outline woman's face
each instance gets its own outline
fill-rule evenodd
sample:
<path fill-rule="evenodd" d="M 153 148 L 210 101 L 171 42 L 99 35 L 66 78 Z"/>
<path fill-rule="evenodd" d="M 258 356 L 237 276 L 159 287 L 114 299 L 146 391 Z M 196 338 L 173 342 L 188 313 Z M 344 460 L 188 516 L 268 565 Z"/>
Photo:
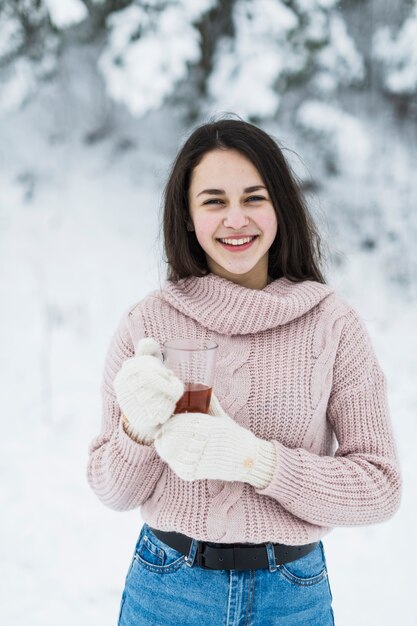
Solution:
<path fill-rule="evenodd" d="M 234 149 L 216 149 L 205 154 L 201 161 L 192 172 L 189 194 L 190 215 L 198 242 L 205 252 L 210 271 L 220 276 L 249 288 L 262 289 L 268 283 L 268 251 L 275 238 L 278 226 L 276 214 L 261 176 L 251 161 Z M 230 240 L 239 243 L 244 245 L 233 245 Z"/>

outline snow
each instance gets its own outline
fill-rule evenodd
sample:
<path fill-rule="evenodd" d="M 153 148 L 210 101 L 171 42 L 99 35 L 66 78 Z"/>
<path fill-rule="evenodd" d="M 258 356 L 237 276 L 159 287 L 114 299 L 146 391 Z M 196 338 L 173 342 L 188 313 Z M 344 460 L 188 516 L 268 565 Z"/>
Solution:
<path fill-rule="evenodd" d="M 338 0 L 294 0 L 293 4 L 297 7 L 297 9 L 302 11 L 308 13 L 314 12 L 317 8 L 321 8 L 327 10 L 333 8 L 338 2 Z"/>
<path fill-rule="evenodd" d="M 297 26 L 298 18 L 292 10 L 281 3 L 270 0 L 260 0 L 255 4 L 244 0 L 240 0 L 235 5 L 233 15 L 236 33 L 234 40 L 225 37 L 219 44 L 216 53 L 215 66 L 208 83 L 208 90 L 210 97 L 209 106 L 218 110 L 233 111 L 244 118 L 255 115 L 270 116 L 279 108 L 280 96 L 273 88 L 274 82 L 287 67 L 289 57 L 295 60 L 297 55 L 289 52 L 289 45 L 287 41 L 288 32 Z"/>
<path fill-rule="evenodd" d="M 265 117 L 274 115 L 279 108 L 281 99 L 277 84 L 281 80 L 283 85 L 293 76 L 316 67 L 311 79 L 319 91 L 326 93 L 333 91 L 340 85 L 347 85 L 364 77 L 363 61 L 340 15 L 326 13 L 330 7 L 316 1 L 296 3 L 297 12 L 283 2 L 275 0 L 260 0 L 255 3 L 248 0 L 238 0 L 233 8 L 234 38 L 224 37 L 219 40 L 215 50 L 214 69 L 209 78 L 207 111 L 233 111 L 244 117 L 258 116 Z M 109 96 L 126 106 L 137 117 L 158 109 L 187 75 L 189 65 L 197 64 L 200 59 L 200 34 L 196 25 L 198 21 L 214 4 L 214 0 L 202 0 L 198 3 L 186 1 L 169 3 L 155 20 L 156 7 L 151 2 L 147 10 L 139 5 L 132 5 L 109 16 L 108 21 L 110 33 L 99 62 Z M 313 42 L 321 48 L 317 52 L 311 48 Z"/>
<path fill-rule="evenodd" d="M 12 52 L 16 51 L 23 42 L 23 36 L 21 27 L 18 21 L 16 20 L 10 7 L 6 5 L 3 10 L 4 12 L 0 21 L 0 58 Z"/>
<path fill-rule="evenodd" d="M 57 36 L 45 28 L 42 34 L 34 33 L 38 27 L 41 32 L 47 19 L 47 10 L 42 3 L 32 6 L 26 6 L 23 2 L 17 9 L 10 4 L 0 4 L 0 112 L 4 113 L 14 111 L 24 104 L 35 91 L 39 80 L 50 75 L 56 66 Z M 27 50 L 28 54 L 24 55 L 18 54 L 21 49 Z M 18 16 L 19 9 L 25 16 L 24 20 Z"/>
<path fill-rule="evenodd" d="M 394 94 L 399 94 L 411 95 L 417 93 L 417 2 L 414 9 L 406 20 L 397 34 L 392 36 L 389 28 L 385 26 L 380 28 L 375 34 L 373 40 L 373 53 L 375 58 L 381 61 L 387 70 L 386 79 L 386 86 L 389 91 Z"/>
<path fill-rule="evenodd" d="M 35 89 L 36 83 L 31 63 L 24 58 L 20 58 L 13 64 L 13 68 L 6 72 L 6 76 L 0 93 L 0 110 L 5 112 L 14 110 L 22 104 Z"/>
<path fill-rule="evenodd" d="M 108 20 L 110 28 L 109 41 L 99 61 L 99 65 L 106 83 L 107 92 L 114 100 L 124 103 L 134 115 L 142 115 L 159 108 L 178 82 L 186 77 L 189 64 L 197 62 L 200 57 L 200 36 L 192 22 L 213 5 L 213 0 L 201 0 L 197 2 L 185 2 L 169 5 L 161 13 L 155 25 L 151 19 L 150 13 L 139 6 L 132 5 L 124 10 L 110 16 Z M 137 32 L 140 36 L 135 38 Z"/>
<path fill-rule="evenodd" d="M 363 60 L 346 28 L 345 23 L 336 11 L 332 14 L 324 13 L 317 1 L 297 2 L 292 9 L 284 3 L 273 0 L 260 0 L 255 3 L 245 0 L 238 0 L 234 6 L 233 19 L 235 34 L 233 39 L 225 38 L 219 42 L 216 52 L 214 68 L 208 82 L 209 101 L 207 108 L 226 111 L 234 111 L 244 118 L 273 116 L 279 109 L 282 94 L 288 81 L 305 71 L 311 73 L 311 81 L 318 91 L 325 94 L 336 90 L 338 86 L 348 85 L 362 79 L 364 74 Z"/>
<path fill-rule="evenodd" d="M 333 79 L 336 87 L 338 85 L 347 85 L 360 80 L 365 76 L 363 60 L 347 30 L 346 24 L 336 12 L 329 18 L 329 44 L 318 52 L 318 64 L 322 72 L 326 71 Z"/>
<path fill-rule="evenodd" d="M 0 196 L 2 230 L 0 252 L 0 290 L 2 305 L 1 340 L 6 349 L 0 352 L 0 367 L 7 409 L 2 412 L 1 465 L 2 475 L 1 504 L 7 515 L 2 515 L 0 561 L 2 620 L 17 626 L 29 623 L 33 626 L 115 624 L 126 562 L 130 558 L 133 538 L 142 524 L 139 513 L 120 515 L 101 506 L 86 483 L 87 448 L 100 425 L 100 384 L 106 346 L 123 309 L 144 295 L 159 282 L 158 261 L 155 255 L 158 194 L 154 184 L 160 164 L 158 156 L 141 155 L 141 162 L 123 162 L 123 155 L 109 144 L 92 153 L 74 137 L 81 129 L 73 124 L 63 141 L 64 124 L 49 114 L 46 99 L 37 110 L 33 124 L 33 108 L 10 117 L 0 148 L 1 175 Z M 65 94 L 61 93 L 58 105 L 63 112 Z M 136 182 L 136 167 L 145 176 Z M 109 177 L 107 160 L 114 161 Z M 47 138 L 51 135 L 56 138 L 51 144 Z"/>
<path fill-rule="evenodd" d="M 354 176 L 365 176 L 369 169 L 369 163 L 371 155 L 371 144 L 368 130 L 364 124 L 354 116 L 335 107 L 319 101 L 309 100 L 300 106 L 297 113 L 297 120 L 301 127 L 316 138 L 322 136 L 326 142 L 326 148 L 332 156 L 334 163 L 339 169 L 342 174 L 350 174 Z"/>
<path fill-rule="evenodd" d="M 88 13 L 86 6 L 81 0 L 44 0 L 50 14 L 51 20 L 58 28 L 63 28 L 78 23 L 87 17 Z"/>

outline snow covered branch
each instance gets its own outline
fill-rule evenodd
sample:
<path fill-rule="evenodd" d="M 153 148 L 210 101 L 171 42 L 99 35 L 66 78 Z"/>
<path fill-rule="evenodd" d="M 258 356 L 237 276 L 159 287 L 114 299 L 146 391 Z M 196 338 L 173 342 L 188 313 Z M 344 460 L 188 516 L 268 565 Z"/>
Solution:
<path fill-rule="evenodd" d="M 414 6 L 397 34 L 393 35 L 387 26 L 379 29 L 375 34 L 373 41 L 374 53 L 374 57 L 381 62 L 385 70 L 385 79 L 384 84 L 387 91 L 391 94 L 398 96 L 412 96 L 417 94 L 417 1 L 414 0 Z"/>

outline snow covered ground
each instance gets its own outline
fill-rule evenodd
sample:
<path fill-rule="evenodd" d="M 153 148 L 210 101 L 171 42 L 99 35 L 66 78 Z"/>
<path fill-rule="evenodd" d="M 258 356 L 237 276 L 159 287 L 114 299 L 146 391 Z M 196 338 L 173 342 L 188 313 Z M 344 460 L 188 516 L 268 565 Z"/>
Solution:
<path fill-rule="evenodd" d="M 0 255 L 1 337 L 0 374 L 3 386 L 0 451 L 1 482 L 0 611 L 2 623 L 17 626 L 115 626 L 126 572 L 142 522 L 139 511 L 118 513 L 104 507 L 89 489 L 85 478 L 88 446 L 99 430 L 101 417 L 100 394 L 101 374 L 108 343 L 124 309 L 165 280 L 158 235 L 160 197 L 167 168 L 184 133 L 169 110 L 150 116 L 146 122 L 131 124 L 128 119 L 106 134 L 105 124 L 101 142 L 93 139 L 105 115 L 100 107 L 94 112 L 80 99 L 76 108 L 66 97 L 64 83 L 60 99 L 47 94 L 35 105 L 1 120 L 2 136 L 0 147 Z M 414 382 L 417 362 L 416 303 L 408 287 L 402 290 L 386 280 L 382 249 L 371 252 L 346 251 L 344 265 L 331 267 L 329 280 L 363 314 L 387 378 L 391 410 L 404 479 L 403 504 L 394 519 L 376 526 L 336 529 L 324 539 L 337 626 L 414 626 L 417 607 L 413 587 L 416 516 L 414 444 L 417 392 Z M 320 198 L 325 213 L 346 189 L 335 181 Z M 411 168 L 403 177 L 415 175 Z M 362 194 L 356 188 L 351 197 Z"/>

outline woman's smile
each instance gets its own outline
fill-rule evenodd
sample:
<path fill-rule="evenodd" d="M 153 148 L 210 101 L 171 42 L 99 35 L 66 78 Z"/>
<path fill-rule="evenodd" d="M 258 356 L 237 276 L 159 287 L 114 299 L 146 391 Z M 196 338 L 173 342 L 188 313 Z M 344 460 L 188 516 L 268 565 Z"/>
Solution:
<path fill-rule="evenodd" d="M 227 250 L 233 252 L 241 252 L 248 249 L 253 245 L 255 241 L 260 235 L 256 235 L 251 237 L 241 237 L 238 239 L 231 238 L 217 239 L 220 245 Z M 234 239 L 234 243 L 230 243 L 233 241 Z"/>

